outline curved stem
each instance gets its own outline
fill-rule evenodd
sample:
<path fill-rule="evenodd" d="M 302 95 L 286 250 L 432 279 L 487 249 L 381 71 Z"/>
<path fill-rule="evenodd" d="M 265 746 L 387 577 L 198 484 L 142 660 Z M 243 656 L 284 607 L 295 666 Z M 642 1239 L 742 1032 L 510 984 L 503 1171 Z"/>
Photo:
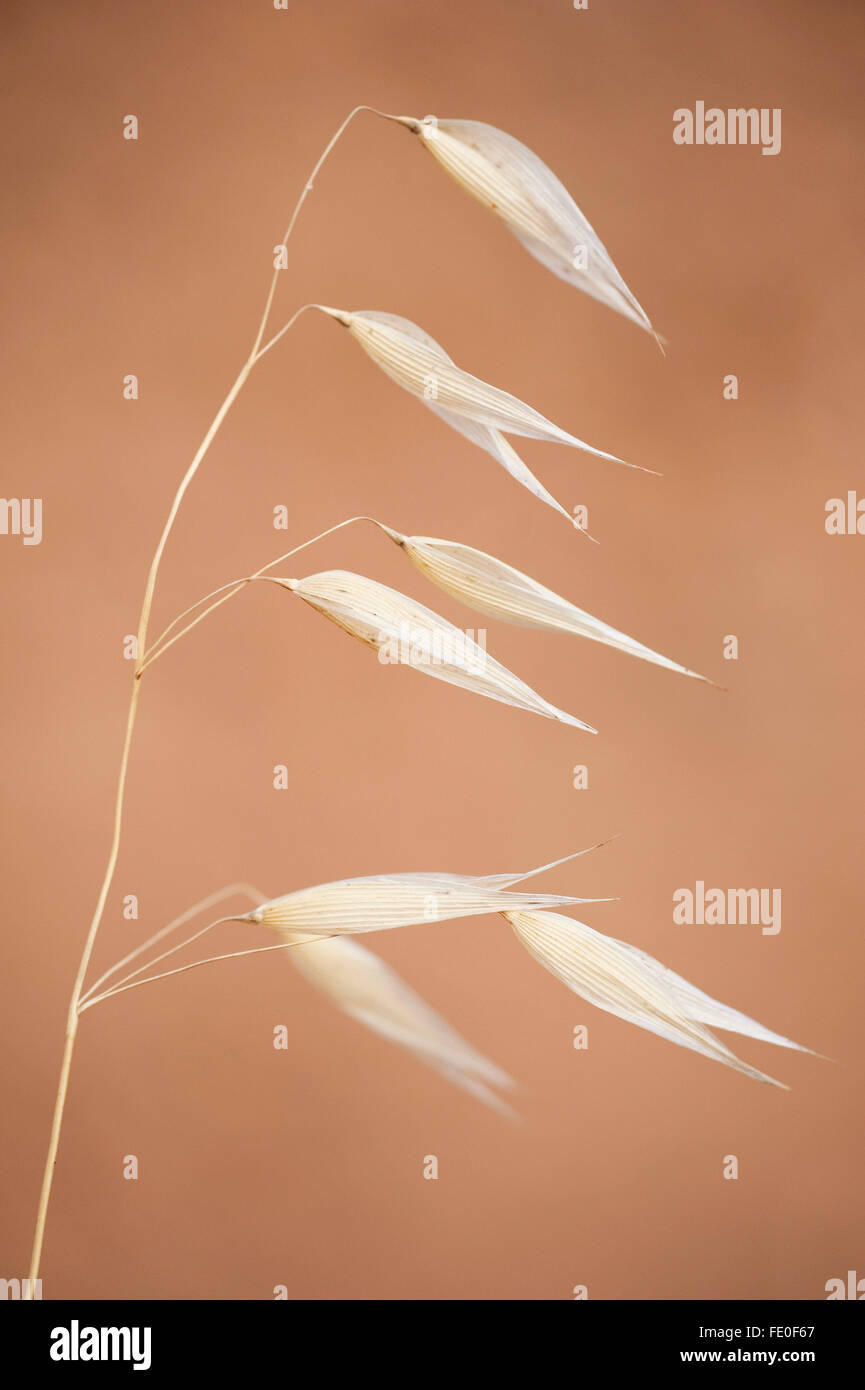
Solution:
<path fill-rule="evenodd" d="M 140 684 L 136 679 L 133 684 L 115 800 L 114 822 L 108 863 L 76 976 L 68 1010 L 64 1048 L 47 1154 L 39 1200 L 29 1273 L 28 1298 L 32 1300 L 38 1277 L 49 1201 L 52 1187 L 79 1016 L 77 1007 L 118 857 L 121 831 L 123 803 L 130 751 L 140 688 Z"/>
<path fill-rule="evenodd" d="M 138 628 L 138 650 L 141 654 L 145 650 L 147 632 L 154 593 L 163 554 L 184 496 L 223 421 L 243 386 L 252 368 L 251 357 L 244 365 L 216 415 L 177 490 L 150 566 Z M 141 676 L 140 666 L 136 671 L 136 676 Z"/>
<path fill-rule="evenodd" d="M 308 195 L 313 189 L 315 179 L 334 147 L 356 115 L 363 111 L 367 111 L 384 119 L 406 125 L 411 129 L 417 129 L 420 123 L 412 118 L 393 116 L 366 105 L 358 105 L 349 114 L 340 125 L 321 154 L 307 180 L 293 211 L 281 244 L 287 246 L 300 212 Z M 255 359 L 263 337 L 275 294 L 279 271 L 275 269 L 270 285 L 266 301 L 264 314 L 250 354 L 250 359 Z"/>
<path fill-rule="evenodd" d="M 273 560 L 252 575 L 223 584 L 191 605 L 173 620 L 152 645 L 140 667 L 141 673 L 177 641 L 196 626 L 199 622 L 249 584 L 266 576 L 266 571 L 316 542 L 345 527 L 359 521 L 368 521 L 381 529 L 390 530 L 374 518 L 366 516 L 355 516 L 335 525 Z M 210 599 L 216 599 L 169 641 L 164 640 L 177 624 Z"/>
<path fill-rule="evenodd" d="M 263 347 L 258 348 L 251 358 L 253 364 L 259 362 L 263 357 L 283 336 L 293 325 L 297 318 L 308 309 L 316 309 L 346 326 L 351 321 L 347 311 L 316 303 L 308 303 L 300 308 L 268 341 Z"/>
<path fill-rule="evenodd" d="M 326 312 L 322 306 L 312 303 L 302 305 L 267 343 L 264 347 L 257 349 L 250 359 L 253 365 L 257 364 L 263 357 L 284 335 L 294 324 L 299 317 L 307 310 L 315 308 Z"/>
<path fill-rule="evenodd" d="M 182 941 L 174 945 L 120 979 L 106 993 L 118 990 L 128 982 L 158 963 L 181 950 L 210 931 L 215 927 L 226 922 L 240 920 L 235 917 L 224 917 L 210 922 Z M 79 1004 L 79 1014 L 83 1011 L 82 1000 Z M 94 986 L 94 990 L 88 991 L 88 997 L 96 991 Z"/>
<path fill-rule="evenodd" d="M 81 1008 L 82 1013 L 91 1007 L 109 998 L 140 986 L 177 975 L 210 963 L 278 950 L 285 950 L 297 946 L 310 943 L 310 938 L 306 937 L 302 940 L 283 942 L 272 946 L 246 949 L 240 951 L 222 954 L 202 959 L 160 974 L 110 989 L 102 994 L 90 998 Z M 317 936 L 314 940 L 330 940 L 333 934 Z"/>
<path fill-rule="evenodd" d="M 139 701 L 142 669 L 139 663 L 134 675 L 115 799 L 113 827 L 108 860 L 77 972 L 67 1013 L 67 1025 L 59 1080 L 37 1212 L 29 1275 L 28 1297 L 33 1298 L 39 1271 L 47 1213 L 52 1187 L 75 1041 L 77 1034 L 81 994 L 118 859 L 129 758 Z M 147 630 L 161 558 L 184 495 L 219 428 L 246 380 L 252 365 L 251 358 L 244 365 L 216 415 L 177 490 L 150 566 L 138 626 L 137 645 L 139 654 L 145 649 Z"/>
<path fill-rule="evenodd" d="M 135 948 L 96 979 L 81 996 L 79 1002 L 83 1003 L 92 994 L 108 979 L 150 947 L 158 942 L 200 913 L 230 897 L 243 895 L 256 903 L 264 902 L 267 898 L 251 885 L 244 883 L 234 883 L 200 900 Z"/>
<path fill-rule="evenodd" d="M 175 494 L 149 569 L 138 624 L 138 662 L 134 676 L 115 798 L 113 826 L 108 860 L 77 972 L 67 1013 L 65 1041 L 36 1218 L 26 1298 L 33 1300 L 40 1267 L 47 1214 L 51 1193 L 79 1017 L 81 994 L 116 867 L 120 844 L 122 817 L 130 751 L 137 713 L 142 671 L 141 659 L 146 649 L 146 638 L 161 560 L 184 496 L 211 444 L 252 369 L 265 332 L 275 294 L 279 271 L 275 268 L 252 349 L 206 433 Z M 283 242 L 287 243 L 316 175 L 346 127 L 357 112 L 364 109 L 414 128 L 418 125 L 409 118 L 391 117 L 372 108 L 356 107 L 341 125 L 319 159 L 294 208 Z"/>

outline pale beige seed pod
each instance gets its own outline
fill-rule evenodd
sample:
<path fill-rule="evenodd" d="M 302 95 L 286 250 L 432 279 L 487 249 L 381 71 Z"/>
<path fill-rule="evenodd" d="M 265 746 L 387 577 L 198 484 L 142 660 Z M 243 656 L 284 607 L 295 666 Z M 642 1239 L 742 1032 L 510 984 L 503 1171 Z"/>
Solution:
<path fill-rule="evenodd" d="M 707 995 L 645 953 L 627 943 L 608 937 L 569 917 L 545 910 L 507 911 L 503 913 L 523 945 L 536 960 L 572 990 L 593 1005 L 758 1080 L 788 1089 L 778 1082 L 739 1059 L 709 1030 L 709 1025 L 803 1052 L 809 1051 Z"/>
<path fill-rule="evenodd" d="M 405 122 L 418 135 L 426 149 L 464 190 L 494 213 L 533 256 L 557 276 L 614 309 L 659 339 L 646 313 L 621 276 L 602 241 L 559 179 L 531 149 L 501 130 L 481 122 L 428 117 L 421 121 Z"/>
<path fill-rule="evenodd" d="M 519 626 L 586 637 L 667 669 L 705 681 L 705 677 L 667 658 L 581 609 L 519 570 L 484 552 L 456 542 L 425 536 L 406 536 L 391 528 L 378 523 L 418 569 L 434 584 L 474 610 Z"/>
<path fill-rule="evenodd" d="M 516 880 L 512 877 L 479 878 L 435 872 L 367 876 L 321 884 L 281 896 L 258 906 L 238 920 L 260 924 L 277 931 L 324 936 L 371 932 L 498 912 L 507 909 L 550 908 L 594 900 L 529 892 L 510 893 L 505 886 Z"/>
<path fill-rule="evenodd" d="M 639 467 L 589 445 L 552 422 L 518 398 L 458 368 L 442 347 L 411 320 L 378 311 L 349 311 L 317 306 L 343 324 L 372 360 L 396 383 L 420 400 L 449 425 L 493 456 L 518 482 L 577 526 L 577 522 L 537 479 L 504 436 L 509 434 L 564 444 L 634 469 Z"/>
<path fill-rule="evenodd" d="M 495 1091 L 514 1089 L 514 1079 L 479 1052 L 421 998 L 389 965 L 356 941 L 341 935 L 325 939 L 281 933 L 282 939 L 292 947 L 284 956 L 309 982 L 327 996 L 338 1009 L 389 1042 L 403 1048 L 445 1078 L 501 1114 L 514 1118 L 514 1112 Z"/>
<path fill-rule="evenodd" d="M 279 582 L 355 638 L 378 651 L 381 659 L 391 664 L 406 665 L 425 674 L 511 706 L 535 713 L 592 733 L 594 728 L 548 702 L 501 663 L 494 660 L 476 641 L 447 620 L 399 592 L 366 577 L 343 570 L 325 571 L 299 580 L 287 579 Z"/>

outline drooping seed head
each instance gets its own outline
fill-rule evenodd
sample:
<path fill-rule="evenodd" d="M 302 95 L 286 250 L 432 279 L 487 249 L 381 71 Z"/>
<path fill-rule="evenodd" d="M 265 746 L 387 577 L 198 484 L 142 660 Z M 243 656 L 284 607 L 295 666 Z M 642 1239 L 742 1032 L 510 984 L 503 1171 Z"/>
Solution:
<path fill-rule="evenodd" d="M 395 315 L 372 310 L 350 311 L 326 308 L 325 312 L 342 322 L 365 352 L 393 381 L 419 399 L 450 426 L 490 454 L 521 484 L 577 526 L 577 522 L 538 480 L 504 436 L 510 434 L 567 445 L 604 459 L 648 472 L 613 455 L 594 448 L 559 427 L 518 398 L 457 367 L 439 343 L 412 321 Z"/>
<path fill-rule="evenodd" d="M 384 930 L 520 908 L 572 905 L 586 900 L 572 897 L 531 892 L 511 893 L 497 880 L 442 873 L 410 873 L 361 877 L 317 885 L 290 893 L 256 907 L 242 919 L 279 931 L 324 936 Z"/>
<path fill-rule="evenodd" d="M 430 117 L 411 127 L 434 158 L 463 189 L 499 217 L 533 257 L 557 275 L 641 326 L 660 342 L 648 316 L 619 273 L 602 241 L 559 179 L 531 149 L 503 131 L 481 122 Z"/>
<path fill-rule="evenodd" d="M 431 582 L 474 610 L 519 626 L 586 637 L 662 667 L 702 680 L 707 679 L 667 658 L 581 609 L 519 570 L 477 549 L 455 542 L 427 536 L 405 536 L 387 527 L 382 527 L 412 562 Z"/>
<path fill-rule="evenodd" d="M 389 1042 L 402 1047 L 445 1078 L 501 1114 L 514 1119 L 514 1112 L 493 1089 L 510 1090 L 516 1085 L 513 1078 L 478 1051 L 420 997 L 391 967 L 357 941 L 341 936 L 325 939 L 296 937 L 289 933 L 280 933 L 292 947 L 284 956 L 310 983 L 325 994 L 338 1009 Z"/>
<path fill-rule="evenodd" d="M 599 1008 L 722 1063 L 750 1077 L 786 1089 L 782 1084 L 737 1058 L 710 1030 L 709 1025 L 801 1051 L 807 1050 L 705 994 L 640 949 L 596 931 L 582 923 L 556 912 L 507 910 L 503 914 L 528 952 L 571 990 Z"/>
<path fill-rule="evenodd" d="M 438 614 L 396 590 L 353 572 L 333 570 L 286 582 L 286 587 L 353 637 L 378 652 L 382 664 L 408 665 L 412 669 L 494 700 L 594 733 L 590 725 L 551 704 L 488 653 L 485 646 Z"/>

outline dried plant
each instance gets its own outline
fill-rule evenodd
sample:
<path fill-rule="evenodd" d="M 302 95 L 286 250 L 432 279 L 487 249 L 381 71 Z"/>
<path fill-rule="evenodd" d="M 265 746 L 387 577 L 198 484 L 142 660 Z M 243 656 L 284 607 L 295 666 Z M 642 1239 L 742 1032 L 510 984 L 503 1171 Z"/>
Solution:
<path fill-rule="evenodd" d="M 474 610 L 519 626 L 586 637 L 652 663 L 703 681 L 708 679 L 665 657 L 581 609 L 510 565 L 474 548 L 456 542 L 424 536 L 406 536 L 380 523 L 382 528 L 424 575 L 439 587 Z"/>
<path fill-rule="evenodd" d="M 422 401 L 445 422 L 492 455 L 525 488 L 578 524 L 538 481 L 504 436 L 509 433 L 524 437 L 569 445 L 609 461 L 625 464 L 623 459 L 596 449 L 558 427 L 521 400 L 459 369 L 438 343 L 408 319 L 375 311 L 345 311 L 316 306 L 341 322 L 372 359 L 394 381 Z"/>
<path fill-rule="evenodd" d="M 36 1221 L 27 1297 L 34 1297 L 77 1030 L 84 1012 L 131 989 L 237 956 L 280 951 L 342 1010 L 504 1114 L 511 1110 L 496 1092 L 513 1087 L 512 1079 L 468 1044 L 390 969 L 349 936 L 482 913 L 501 912 L 528 951 L 567 986 L 602 1008 L 758 1079 L 771 1080 L 730 1053 L 708 1030 L 713 1025 L 787 1047 L 797 1046 L 699 991 L 642 952 L 548 909 L 603 900 L 511 890 L 531 874 L 476 877 L 439 873 L 378 875 L 296 890 L 269 900 L 247 884 L 232 884 L 189 908 L 86 986 L 89 966 L 118 860 L 127 773 L 144 675 L 160 657 L 218 607 L 256 581 L 276 583 L 388 658 L 493 699 L 594 733 L 590 726 L 550 704 L 451 623 L 401 593 L 362 576 L 335 569 L 298 579 L 269 572 L 306 546 L 362 518 L 348 518 L 249 575 L 226 583 L 179 614 L 155 640 L 147 642 L 162 557 L 187 490 L 252 370 L 309 307 L 321 310 L 341 323 L 379 366 L 459 432 L 484 449 L 536 496 L 572 519 L 529 470 L 504 436 L 508 434 L 563 443 L 617 463 L 623 461 L 585 444 L 515 397 L 459 369 L 435 341 L 407 319 L 370 311 L 352 312 L 306 304 L 265 342 L 279 275 L 275 268 L 252 347 L 176 490 L 147 575 L 137 631 L 137 657 L 118 778 L 109 857 L 70 997 L 62 1063 Z M 654 329 L 592 228 L 554 174 L 525 145 L 484 123 L 393 116 L 365 106 L 355 108 L 336 131 L 306 182 L 282 240 L 286 245 L 318 172 L 348 124 L 362 110 L 407 127 L 465 190 L 497 214 L 535 257 L 563 278 L 655 334 Z M 511 623 L 590 638 L 683 674 L 696 675 L 605 624 L 511 566 L 467 545 L 401 533 L 376 522 L 430 581 L 476 610 Z M 199 959 L 155 973 L 152 969 L 227 920 L 271 928 L 279 942 Z M 257 904 L 245 912 L 217 918 L 178 942 L 176 932 L 195 917 L 240 896 Z M 122 975 L 125 968 L 171 937 L 174 943 Z"/>
<path fill-rule="evenodd" d="M 341 937 L 321 939 L 313 937 L 294 937 L 289 933 L 282 933 L 285 943 L 294 947 L 288 959 L 314 986 L 330 997 L 336 1007 L 391 1043 L 398 1044 L 443 1076 L 504 1116 L 514 1119 L 517 1113 L 495 1091 L 513 1089 L 517 1086 L 513 1078 L 469 1044 L 386 964 L 358 942 Z"/>
<path fill-rule="evenodd" d="M 348 571 L 329 571 L 303 579 L 281 581 L 311 606 L 349 633 L 392 661 L 495 700 L 562 722 L 591 733 L 597 732 L 591 726 L 549 703 L 500 663 L 494 660 L 471 638 L 441 616 L 387 586 Z"/>
<path fill-rule="evenodd" d="M 771 1031 L 707 995 L 639 949 L 605 935 L 572 918 L 548 911 L 507 910 L 503 914 L 522 944 L 536 960 L 572 990 L 592 1004 L 678 1044 L 715 1059 L 752 1078 L 786 1089 L 781 1083 L 741 1061 L 710 1032 L 706 1024 L 804 1052 L 811 1051 Z"/>
<path fill-rule="evenodd" d="M 310 934 L 324 937 L 382 930 L 509 910 L 515 911 L 574 905 L 588 900 L 536 893 L 512 893 L 506 890 L 514 880 L 507 876 L 472 877 L 445 873 L 403 873 L 349 879 L 303 889 L 263 903 L 247 914 L 244 920 L 282 932 Z"/>
<path fill-rule="evenodd" d="M 427 149 L 468 193 L 499 216 L 524 247 L 553 273 L 632 320 L 658 338 L 647 315 L 625 283 L 601 241 L 561 182 L 533 151 L 506 133 L 486 123 L 428 117 L 411 125 Z"/>

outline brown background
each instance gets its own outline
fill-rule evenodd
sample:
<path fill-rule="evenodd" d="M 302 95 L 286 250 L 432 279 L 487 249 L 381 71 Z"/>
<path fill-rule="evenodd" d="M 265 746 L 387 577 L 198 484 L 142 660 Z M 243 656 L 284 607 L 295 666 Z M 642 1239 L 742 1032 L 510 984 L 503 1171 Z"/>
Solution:
<path fill-rule="evenodd" d="M 404 313 L 441 340 L 460 362 L 601 447 L 664 472 L 661 480 L 526 440 L 523 455 L 566 505 L 588 504 L 596 548 L 383 377 L 329 321 L 309 315 L 258 368 L 191 491 L 165 559 L 154 631 L 202 593 L 345 517 L 366 511 L 406 530 L 461 539 L 501 556 L 664 652 L 729 685 L 725 695 L 593 645 L 489 624 L 489 649 L 547 696 L 600 727 L 597 739 L 379 664 L 317 615 L 265 586 L 234 601 L 155 667 L 143 696 L 120 866 L 96 957 L 103 967 L 194 900 L 238 877 L 274 893 L 348 875 L 425 868 L 484 873 L 527 867 L 618 832 L 613 845 L 538 882 L 551 891 L 619 895 L 585 920 L 650 950 L 708 991 L 837 1060 L 830 1063 L 736 1039 L 739 1052 L 793 1086 L 777 1093 L 591 1009 L 530 961 L 500 918 L 448 923 L 367 939 L 478 1045 L 522 1080 L 524 1126 L 513 1128 L 329 1007 L 276 954 L 213 967 L 130 994 L 85 1015 L 44 1254 L 45 1296 L 267 1298 L 283 1282 L 293 1298 L 568 1298 L 578 1282 L 595 1298 L 824 1297 L 825 1280 L 865 1266 L 862 1215 L 862 539 L 824 534 L 825 499 L 865 487 L 862 459 L 862 7 L 852 3 L 590 3 L 358 3 L 103 3 L 6 7 L 4 278 L 8 281 L 2 493 L 45 498 L 42 546 L 3 537 L 4 793 L 2 1275 L 24 1274 L 72 977 L 103 868 L 130 672 L 120 645 L 135 625 L 147 564 L 174 488 L 249 345 L 285 216 L 326 140 L 353 104 L 492 121 L 529 143 L 565 180 L 670 345 L 666 361 L 640 330 L 549 275 L 397 128 L 362 116 L 339 145 L 299 223 L 273 326 L 306 299 Z M 783 931 L 673 926 L 671 893 L 701 877 L 708 885 L 782 887 Z M 672 111 L 696 103 L 783 108 L 783 149 L 674 147 Z M 482 621 L 430 588 L 383 539 L 360 527 L 316 546 L 299 572 L 344 565 L 393 583 L 467 627 Z M 234 926 L 216 944 L 267 945 L 263 932 Z M 271 790 L 273 764 L 289 765 L 292 790 Z M 122 896 L 140 895 L 140 922 L 121 919 Z M 278 503 L 291 509 L 289 538 L 270 524 Z M 141 118 L 137 144 L 120 138 L 123 115 Z M 591 789 L 572 790 L 572 766 L 586 761 Z M 141 400 L 121 399 L 127 372 L 140 376 Z M 575 1024 L 589 1024 L 589 1052 L 570 1047 Z M 721 399 L 727 372 L 740 376 L 739 402 Z M 120 1178 L 126 1153 L 140 1159 L 138 1183 Z M 739 1182 L 721 1180 L 727 1153 L 739 1156 Z M 739 636 L 739 663 L 721 660 L 728 633 Z M 289 1026 L 289 1052 L 270 1045 L 277 1023 Z M 420 1176 L 428 1153 L 439 1156 L 439 1182 Z"/>

